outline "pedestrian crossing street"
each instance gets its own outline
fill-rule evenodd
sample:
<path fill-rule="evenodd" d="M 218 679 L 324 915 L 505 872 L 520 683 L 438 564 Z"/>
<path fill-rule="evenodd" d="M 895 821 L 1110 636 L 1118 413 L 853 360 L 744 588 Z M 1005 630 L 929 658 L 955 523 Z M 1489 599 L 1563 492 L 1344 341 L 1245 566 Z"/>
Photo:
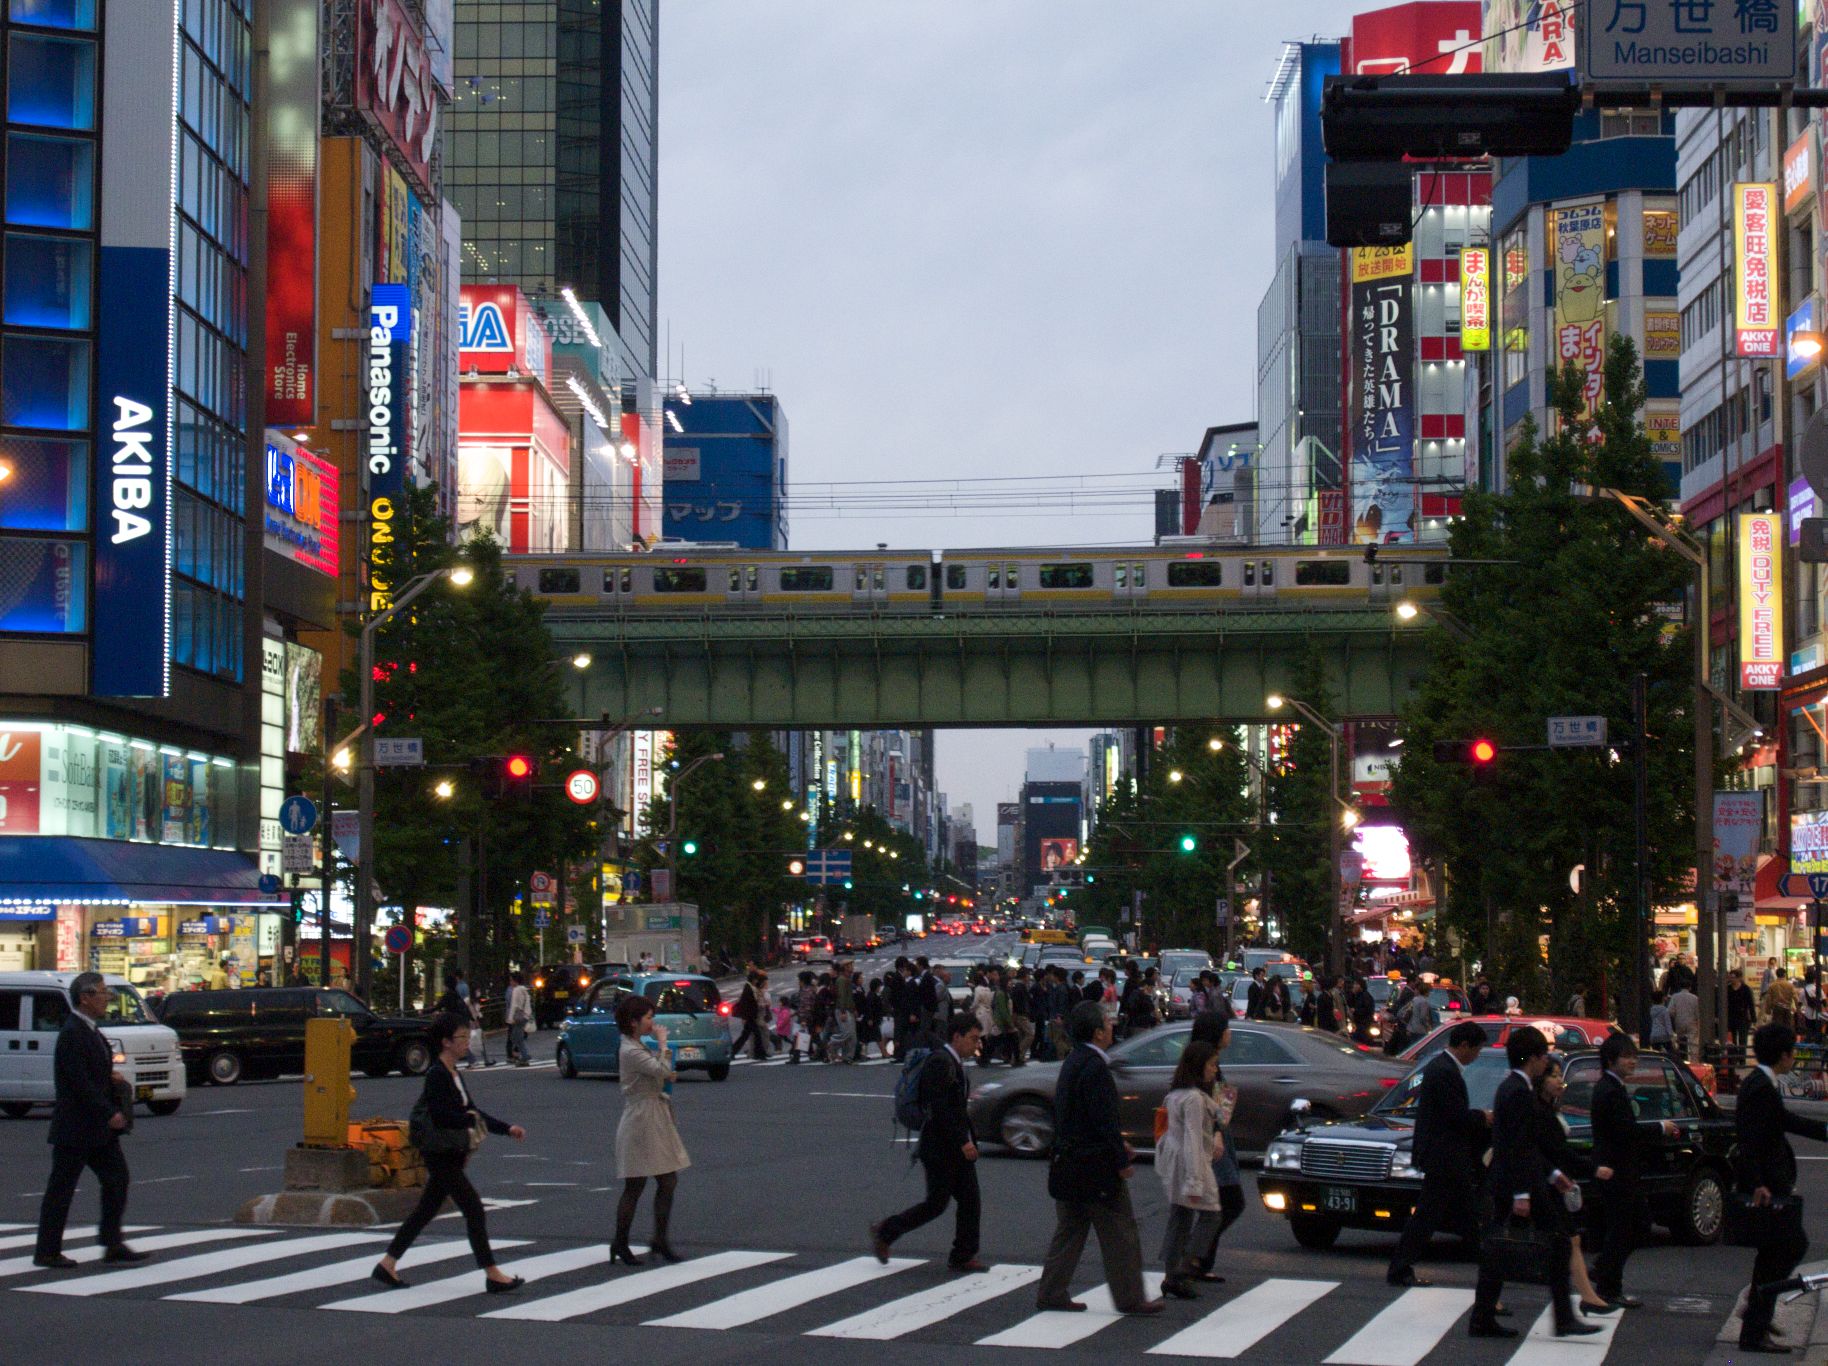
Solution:
<path fill-rule="evenodd" d="M 1085 1313 L 1034 1310 L 1039 1265 L 998 1263 L 984 1273 L 959 1277 L 929 1258 L 858 1256 L 819 1266 L 822 1255 L 760 1250 L 698 1252 L 681 1263 L 611 1268 L 606 1244 L 541 1246 L 537 1240 L 505 1237 L 494 1241 L 503 1269 L 529 1284 L 509 1300 L 486 1296 L 464 1239 L 422 1240 L 400 1264 L 408 1287 L 389 1291 L 368 1280 L 389 1230 L 297 1231 L 227 1226 L 182 1229 L 136 1226 L 131 1243 L 160 1256 L 137 1266 L 52 1273 L 31 1266 L 30 1225 L 0 1224 L 0 1265 L 0 1290 L 87 1300 L 110 1296 L 247 1307 L 281 1305 L 353 1314 L 396 1315 L 425 1311 L 538 1324 L 599 1323 L 712 1332 L 748 1329 L 763 1333 L 877 1342 L 913 1339 L 948 1346 L 1058 1350 L 1084 1345 L 1167 1357 L 1323 1361 L 1330 1366 L 1416 1366 L 1439 1349 L 1446 1359 L 1506 1362 L 1513 1366 L 1603 1366 L 1624 1317 L 1642 1342 L 1667 1342 L 1668 1321 L 1651 1310 L 1600 1319 L 1601 1334 L 1564 1342 L 1553 1337 L 1546 1307 L 1515 1343 L 1475 1343 L 1464 1337 L 1472 1290 L 1452 1287 L 1387 1288 L 1379 1284 L 1279 1277 L 1206 1289 L 1198 1303 L 1179 1303 L 1153 1319 L 1124 1319 L 1102 1285 L 1079 1292 Z M 91 1226 L 72 1229 L 65 1252 L 81 1263 L 99 1262 Z M 1096 1254 L 1088 1251 L 1080 1277 L 1097 1276 Z M 1160 1273 L 1149 1273 L 1149 1292 L 1159 1293 Z"/>

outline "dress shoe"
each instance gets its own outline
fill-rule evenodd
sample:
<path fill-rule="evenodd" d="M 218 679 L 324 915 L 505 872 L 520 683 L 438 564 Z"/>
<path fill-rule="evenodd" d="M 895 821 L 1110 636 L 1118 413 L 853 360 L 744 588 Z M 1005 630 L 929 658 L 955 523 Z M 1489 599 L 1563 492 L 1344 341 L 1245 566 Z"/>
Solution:
<path fill-rule="evenodd" d="M 1084 1312 L 1087 1307 L 1083 1302 L 1070 1300 L 1038 1303 L 1037 1308 L 1042 1311 L 1057 1312 Z"/>
<path fill-rule="evenodd" d="M 110 1247 L 104 1252 L 102 1260 L 106 1263 L 127 1264 L 135 1264 L 150 1261 L 153 1254 L 149 1252 L 137 1251 L 123 1243 Z"/>
<path fill-rule="evenodd" d="M 1741 1351 L 1755 1354 L 1790 1355 L 1793 1349 L 1775 1342 L 1768 1333 L 1754 1339 L 1741 1338 L 1738 1345 Z"/>
<path fill-rule="evenodd" d="M 1621 1293 L 1609 1294 L 1605 1296 L 1610 1303 L 1622 1309 L 1634 1309 L 1643 1307 L 1643 1301 L 1639 1298 Z"/>
<path fill-rule="evenodd" d="M 1408 1288 L 1415 1287 L 1428 1287 L 1434 1285 L 1431 1280 L 1416 1275 L 1412 1269 L 1406 1269 L 1400 1272 L 1393 1272 L 1387 1275 L 1386 1279 L 1388 1286 Z"/>
<path fill-rule="evenodd" d="M 1164 1295 L 1183 1300 L 1195 1300 L 1200 1297 L 1186 1278 L 1170 1277 L 1163 1280 L 1161 1288 Z"/>
<path fill-rule="evenodd" d="M 1120 1312 L 1126 1315 L 1139 1316 L 1155 1315 L 1164 1312 L 1167 1306 L 1164 1299 L 1156 1298 L 1132 1307 L 1123 1309 Z"/>
<path fill-rule="evenodd" d="M 38 1268 L 63 1270 L 77 1268 L 80 1263 L 65 1255 L 60 1254 L 53 1256 L 34 1256 L 32 1265 Z"/>
<path fill-rule="evenodd" d="M 618 1241 L 612 1244 L 610 1261 L 612 1265 L 619 1263 L 630 1266 L 638 1267 L 646 1264 L 644 1259 L 636 1255 L 626 1241 Z"/>
<path fill-rule="evenodd" d="M 395 1274 L 377 1264 L 371 1271 L 371 1278 L 390 1289 L 401 1289 L 408 1288 L 409 1284 Z"/>
<path fill-rule="evenodd" d="M 978 1258 L 974 1257 L 963 1261 L 948 1261 L 948 1269 L 956 1273 L 978 1273 L 985 1272 L 990 1268 Z"/>
<path fill-rule="evenodd" d="M 1469 1336 L 1475 1338 L 1510 1339 L 1520 1336 L 1519 1330 L 1499 1324 L 1495 1318 L 1483 1319 L 1475 1317 L 1469 1324 Z"/>
<path fill-rule="evenodd" d="M 871 1244 L 871 1250 L 879 1263 L 886 1265 L 890 1256 L 891 1244 L 881 1236 L 881 1223 L 875 1223 L 870 1225 L 868 1230 Z"/>
<path fill-rule="evenodd" d="M 1553 1330 L 1555 1336 L 1560 1337 L 1593 1335 L 1604 1331 L 1602 1325 L 1584 1322 L 1577 1318 L 1567 1322 L 1556 1325 Z"/>
<path fill-rule="evenodd" d="M 1591 1304 L 1583 1300 L 1577 1306 L 1580 1313 L 1587 1316 L 1602 1317 L 1619 1312 L 1621 1308 L 1619 1304 L 1611 1302 L 1603 1302 L 1598 1305 Z"/>
<path fill-rule="evenodd" d="M 506 1281 L 499 1281 L 491 1278 L 486 1280 L 486 1291 L 490 1294 L 509 1294 L 518 1292 L 525 1284 L 524 1277 L 516 1276 Z"/>

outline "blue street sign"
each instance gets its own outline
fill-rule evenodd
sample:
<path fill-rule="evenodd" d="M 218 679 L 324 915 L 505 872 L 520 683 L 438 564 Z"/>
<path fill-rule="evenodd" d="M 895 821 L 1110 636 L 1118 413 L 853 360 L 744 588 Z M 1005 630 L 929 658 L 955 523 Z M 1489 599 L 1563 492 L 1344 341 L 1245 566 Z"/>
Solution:
<path fill-rule="evenodd" d="M 318 811 L 315 805 L 309 798 L 302 795 L 294 795 L 285 799 L 280 808 L 279 821 L 284 832 L 293 835 L 307 835 L 315 828 L 318 818 Z"/>
<path fill-rule="evenodd" d="M 643 882 L 641 874 L 635 870 L 629 870 L 622 875 L 622 887 L 624 892 L 631 893 L 638 892 L 642 889 Z"/>
<path fill-rule="evenodd" d="M 807 854 L 804 861 L 805 866 L 804 879 L 810 883 L 832 885 L 845 884 L 852 877 L 852 857 L 850 851 L 820 851 Z"/>
<path fill-rule="evenodd" d="M 544 910 L 535 912 L 534 923 L 536 929 L 544 929 L 550 926 L 552 918 L 550 913 Z"/>
<path fill-rule="evenodd" d="M 1786 897 L 1800 898 L 1807 897 L 1814 900 L 1828 900 L 1828 873 L 1812 872 L 1808 873 L 1790 873 L 1781 880 L 1780 893 Z"/>
<path fill-rule="evenodd" d="M 262 894 L 271 895 L 278 893 L 281 889 L 281 880 L 278 875 L 270 874 L 261 874 L 257 882 L 258 889 Z"/>

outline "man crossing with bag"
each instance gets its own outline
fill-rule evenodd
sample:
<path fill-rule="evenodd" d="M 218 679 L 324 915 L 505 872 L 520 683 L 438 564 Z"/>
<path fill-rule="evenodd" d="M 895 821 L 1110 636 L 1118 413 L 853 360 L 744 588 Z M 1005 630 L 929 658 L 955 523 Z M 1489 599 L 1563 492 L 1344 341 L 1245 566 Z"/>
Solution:
<path fill-rule="evenodd" d="M 1437 1230 L 1454 1231 L 1470 1241 L 1477 1238 L 1477 1211 L 1482 1157 L 1491 1118 L 1487 1111 L 1471 1109 L 1463 1074 L 1485 1048 L 1485 1030 L 1473 1021 L 1463 1021 L 1450 1029 L 1444 1050 L 1422 1068 L 1411 1159 L 1425 1173 L 1420 1194 L 1386 1274 L 1390 1286 L 1426 1286 L 1432 1283 L 1415 1275 L 1414 1268 Z"/>
<path fill-rule="evenodd" d="M 941 1216 L 948 1203 L 957 1202 L 956 1225 L 948 1265 L 955 1272 L 981 1272 L 987 1268 L 978 1258 L 981 1204 L 976 1169 L 978 1150 L 968 1112 L 970 1089 L 964 1065 L 977 1055 L 982 1042 L 982 1027 L 974 1014 L 962 1011 L 947 1021 L 948 1042 L 922 1057 L 910 1056 L 908 1063 L 921 1069 L 917 1084 L 918 1103 L 923 1113 L 916 1154 L 925 1173 L 926 1195 L 918 1203 L 869 1227 L 871 1247 L 879 1262 L 887 1264 L 892 1244 L 905 1234 Z"/>

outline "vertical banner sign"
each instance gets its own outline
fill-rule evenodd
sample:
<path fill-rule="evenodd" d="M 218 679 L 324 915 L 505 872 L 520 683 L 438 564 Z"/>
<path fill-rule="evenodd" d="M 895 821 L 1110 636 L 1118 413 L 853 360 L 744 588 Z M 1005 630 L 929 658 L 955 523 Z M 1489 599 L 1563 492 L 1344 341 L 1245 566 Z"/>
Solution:
<path fill-rule="evenodd" d="M 93 638 L 90 691 L 97 696 L 167 696 L 169 689 L 171 582 L 171 481 L 175 231 L 178 13 L 176 0 L 143 0 L 111 9 L 101 94 L 110 143 L 102 171 L 99 295 L 96 380 Z"/>
<path fill-rule="evenodd" d="M 1778 193 L 1775 183 L 1741 182 L 1734 185 L 1734 217 L 1736 354 L 1741 357 L 1770 358 L 1779 355 L 1779 284 L 1776 241 Z"/>
<path fill-rule="evenodd" d="M 1594 203 L 1554 211 L 1554 249 L 1555 289 L 1554 320 L 1557 364 L 1579 366 L 1586 374 L 1584 415 L 1592 415 L 1603 392 L 1605 344 L 1605 228 L 1603 203 Z"/>
<path fill-rule="evenodd" d="M 1490 276 L 1490 253 L 1487 247 L 1463 248 L 1460 255 L 1461 322 L 1461 346 L 1464 351 L 1489 351 L 1491 335 Z"/>
<path fill-rule="evenodd" d="M 1781 513 L 1740 513 L 1738 567 L 1740 590 L 1738 632 L 1742 689 L 1776 689 L 1781 686 L 1783 670 L 1783 635 L 1780 561 Z"/>
<path fill-rule="evenodd" d="M 1324 489 L 1317 492 L 1317 505 L 1318 545 L 1343 545 L 1347 543 L 1345 532 L 1345 492 L 1339 489 Z"/>
<path fill-rule="evenodd" d="M 399 501 L 405 485 L 406 451 L 406 391 L 411 331 L 411 298 L 406 284 L 376 284 L 372 286 L 367 353 L 367 414 L 361 447 L 367 491 L 369 522 L 368 564 L 370 613 L 384 612 L 393 600 L 392 569 L 380 563 L 384 550 L 392 545 L 399 527 Z"/>
<path fill-rule="evenodd" d="M 1763 827 L 1763 791 L 1716 791 L 1713 795 L 1714 865 L 1714 887 L 1716 891 L 1736 895 L 1749 895 L 1753 893 Z"/>
<path fill-rule="evenodd" d="M 321 106 L 318 15 L 321 0 L 275 0 L 271 5 L 267 124 L 269 155 L 268 218 L 268 277 L 266 297 L 267 424 L 283 428 L 308 426 L 316 421 L 316 364 L 319 111 Z"/>
<path fill-rule="evenodd" d="M 1350 251 L 1350 371 L 1347 377 L 1351 431 L 1351 501 L 1354 543 L 1390 544 L 1414 539 L 1414 455 L 1415 411 L 1413 390 L 1415 355 L 1412 308 L 1413 251 L 1407 244 L 1398 248 L 1361 248 Z"/>

